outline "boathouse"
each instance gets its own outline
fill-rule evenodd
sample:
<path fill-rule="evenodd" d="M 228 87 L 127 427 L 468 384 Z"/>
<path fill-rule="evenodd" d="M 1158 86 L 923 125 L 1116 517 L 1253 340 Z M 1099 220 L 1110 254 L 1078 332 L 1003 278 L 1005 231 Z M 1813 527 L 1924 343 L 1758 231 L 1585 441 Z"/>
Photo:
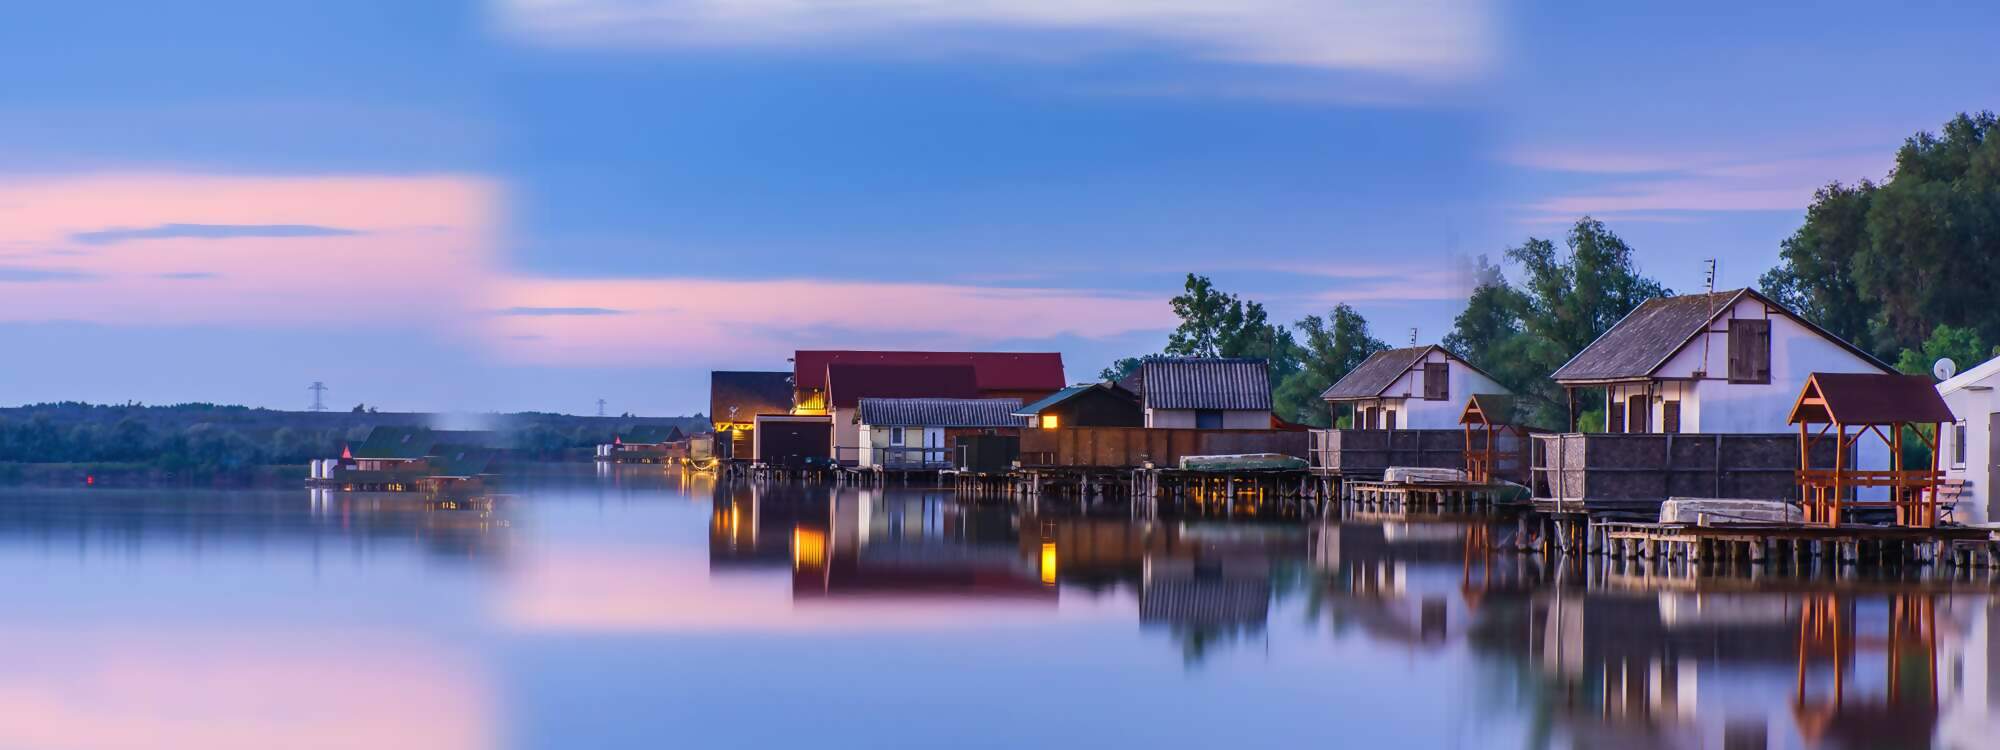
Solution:
<path fill-rule="evenodd" d="M 967 366 L 973 368 L 975 393 L 968 395 L 983 398 L 1020 398 L 1024 403 L 1040 399 L 1062 388 L 1066 381 L 1060 353 L 880 351 L 828 350 L 798 350 L 793 357 L 793 412 L 803 414 L 825 414 L 829 409 L 828 368 L 837 365 L 915 366 Z"/>
<path fill-rule="evenodd" d="M 1272 397 L 1266 360 L 1258 358 L 1147 357 L 1133 374 L 1118 385 L 1140 396 L 1144 427 L 1249 430 L 1271 429 L 1276 425 L 1272 412 Z"/>
<path fill-rule="evenodd" d="M 1505 394 L 1508 390 L 1490 376 L 1442 346 L 1430 345 L 1378 351 L 1321 394 L 1337 419 L 1343 409 L 1353 413 L 1349 425 L 1354 429 L 1457 429 L 1469 396 L 1474 393 Z"/>
<path fill-rule="evenodd" d="M 891 470 L 936 470 L 953 467 L 957 445 L 963 437 L 978 435 L 1018 436 L 1027 420 L 1013 414 L 1022 407 L 1020 399 L 904 398 L 861 398 L 857 405 L 859 445 L 858 466 Z"/>
<path fill-rule="evenodd" d="M 1138 395 L 1112 382 L 1072 385 L 1037 401 L 1025 405 L 1014 412 L 1014 416 L 1028 419 L 1030 427 L 1041 429 L 1056 429 L 1064 427 L 1142 427 L 1145 423 L 1144 410 Z"/>
<path fill-rule="evenodd" d="M 678 427 L 670 425 L 640 425 L 614 435 L 613 442 L 597 446 L 596 456 L 598 460 L 619 463 L 662 463 L 686 453 L 685 437 Z"/>
<path fill-rule="evenodd" d="M 864 398 L 886 398 L 897 399 L 920 398 L 979 399 L 975 369 L 968 365 L 916 365 L 832 364 L 827 369 L 827 396 L 824 401 L 832 425 L 830 455 L 841 465 L 853 466 L 861 463 L 859 402 Z"/>
<path fill-rule="evenodd" d="M 713 446 L 720 458 L 747 457 L 753 453 L 753 433 L 755 417 L 764 414 L 791 414 L 793 396 L 792 373 L 779 371 L 712 371 L 711 376 L 711 399 L 709 414 L 715 434 L 721 438 Z"/>
<path fill-rule="evenodd" d="M 1556 371 L 1551 378 L 1573 394 L 1583 388 L 1603 391 L 1604 432 L 1616 433 L 1789 433 L 1787 418 L 1800 387 L 1811 373 L 1855 373 L 1896 374 L 1894 368 L 1803 318 L 1753 289 L 1658 298 L 1646 301 Z"/>
<path fill-rule="evenodd" d="M 1994 491 L 2000 484 L 2000 418 L 2000 395 L 1996 395 L 1996 387 L 2000 387 L 2000 357 L 1985 362 L 1936 385 L 1936 389 L 1956 418 L 1944 431 L 1941 465 L 1944 471 L 1944 494 L 1956 503 L 1955 518 L 1966 523 L 1990 523 L 2000 518 L 2000 494 Z"/>
<path fill-rule="evenodd" d="M 1654 511 L 1669 497 L 1787 500 L 1799 498 L 1796 473 L 1805 449 L 1817 466 L 1832 461 L 1832 444 L 1802 447 L 1790 416 L 1800 390 L 1813 373 L 1894 375 L 1892 368 L 1752 289 L 1659 298 L 1643 303 L 1551 376 L 1571 394 L 1571 428 L 1577 424 L 1577 391 L 1602 390 L 1603 432 L 1535 435 L 1533 490 L 1537 503 L 1557 512 Z M 1885 447 L 1863 443 L 1859 461 L 1878 465 L 1888 460 Z"/>
<path fill-rule="evenodd" d="M 786 469 L 825 469 L 831 462 L 830 452 L 832 425 L 829 417 L 821 415 L 767 415 L 755 416 L 752 430 L 754 437 L 752 461 L 770 467 Z"/>

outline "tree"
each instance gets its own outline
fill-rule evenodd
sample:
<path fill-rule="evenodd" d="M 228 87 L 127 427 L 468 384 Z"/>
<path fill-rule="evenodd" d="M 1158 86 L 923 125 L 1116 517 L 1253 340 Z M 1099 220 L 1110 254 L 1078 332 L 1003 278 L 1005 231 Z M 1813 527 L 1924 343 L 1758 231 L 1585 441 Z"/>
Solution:
<path fill-rule="evenodd" d="M 1671 293 L 1658 282 L 1640 274 L 1632 262 L 1632 249 L 1601 222 L 1587 216 L 1579 219 L 1567 234 L 1561 251 L 1549 240 L 1530 237 L 1522 245 L 1506 250 L 1506 257 L 1522 266 L 1522 287 L 1511 287 L 1499 269 L 1480 259 L 1479 284 L 1444 341 L 1446 346 L 1500 381 L 1520 398 L 1530 422 L 1548 427 L 1567 423 L 1567 399 L 1548 376 L 1644 301 Z"/>
<path fill-rule="evenodd" d="M 1864 299 L 1854 273 L 1856 262 L 1869 248 L 1867 213 L 1877 187 L 1866 179 L 1850 187 L 1835 181 L 1817 191 L 1804 224 L 1781 244 L 1781 264 L 1762 275 L 1759 286 L 1767 295 L 1830 332 L 1866 350 L 1882 353 L 1876 348 L 1871 328 L 1875 307 Z"/>
<path fill-rule="evenodd" d="M 1170 304 L 1182 323 L 1170 334 L 1164 353 L 1177 356 L 1262 358 L 1267 361 L 1270 382 L 1274 389 L 1299 368 L 1298 348 L 1289 329 L 1269 322 L 1267 312 L 1261 303 L 1242 300 L 1235 295 L 1217 290 L 1208 278 L 1190 273 L 1185 280 L 1184 293 L 1171 299 Z"/>
<path fill-rule="evenodd" d="M 1906 349 L 1919 352 L 1940 325 L 1970 328 L 1984 341 L 2000 341 L 2000 307 L 1990 303 L 2000 292 L 2000 137 L 1995 137 L 2000 121 L 1990 112 L 1957 115 L 1938 135 L 1920 131 L 1899 148 L 1893 173 L 1882 183 L 1861 182 L 1849 188 L 1835 183 L 1818 192 L 1802 227 L 1785 243 L 1779 265 L 1764 276 L 1762 285 L 1772 296 L 1824 328 L 1886 359 Z"/>
<path fill-rule="evenodd" d="M 1372 355 L 1389 348 L 1387 344 L 1371 335 L 1364 317 L 1347 304 L 1339 304 L 1324 318 L 1310 314 L 1297 322 L 1296 327 L 1304 338 L 1300 348 L 1300 366 L 1279 385 L 1274 397 L 1280 415 L 1292 421 L 1323 427 L 1332 425 L 1332 416 L 1320 395 L 1329 387 Z"/>
<path fill-rule="evenodd" d="M 1975 329 L 1938 325 L 1918 349 L 1902 349 L 1895 363 L 1897 370 L 1914 375 L 1931 375 L 1933 364 L 1941 359 L 1950 358 L 1962 369 L 1974 366 L 2000 354 L 2000 348 L 1986 343 Z"/>
<path fill-rule="evenodd" d="M 1137 371 L 1144 360 L 1139 357 L 1124 357 L 1116 360 L 1110 365 L 1100 371 L 1099 376 L 1101 380 L 1114 382 L 1122 379 Z"/>

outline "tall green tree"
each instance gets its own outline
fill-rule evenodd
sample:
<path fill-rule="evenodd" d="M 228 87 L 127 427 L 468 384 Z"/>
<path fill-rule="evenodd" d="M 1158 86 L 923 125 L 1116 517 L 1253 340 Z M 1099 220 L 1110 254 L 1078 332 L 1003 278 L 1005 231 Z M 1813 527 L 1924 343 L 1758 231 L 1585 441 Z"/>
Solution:
<path fill-rule="evenodd" d="M 1949 358 L 1962 370 L 1983 362 L 1995 356 L 2000 356 L 2000 348 L 1989 344 L 1974 329 L 1939 325 L 1920 347 L 1912 349 L 1902 349 L 1895 361 L 1896 369 L 1909 374 L 1931 376 L 1934 363 L 1941 359 Z"/>
<path fill-rule="evenodd" d="M 2000 121 L 1992 112 L 1957 115 L 1939 133 L 1919 132 L 1898 150 L 1894 170 L 1886 181 L 1845 187 L 1835 183 L 1817 193 L 1804 223 L 1782 250 L 1780 264 L 1764 276 L 1764 289 L 1814 322 L 1886 359 L 1906 350 L 1920 352 L 1940 325 L 1972 329 L 1984 341 L 2000 341 L 2000 305 L 1991 304 L 2000 291 Z"/>
<path fill-rule="evenodd" d="M 1290 331 L 1281 325 L 1272 324 L 1263 305 L 1217 289 L 1207 277 L 1188 273 L 1183 293 L 1170 300 L 1171 307 L 1182 322 L 1170 335 L 1165 351 L 1167 355 L 1206 357 L 1253 357 L 1268 360 L 1271 384 L 1275 388 L 1299 368 L 1298 347 Z"/>
<path fill-rule="evenodd" d="M 1549 427 L 1564 425 L 1568 415 L 1567 402 L 1560 388 L 1547 377 L 1644 301 L 1671 293 L 1662 284 L 1641 274 L 1633 263 L 1631 247 L 1601 222 L 1587 216 L 1572 225 L 1560 250 L 1553 241 L 1532 237 L 1505 254 L 1522 268 L 1522 286 L 1512 287 L 1498 268 L 1480 261 L 1478 285 L 1445 341 L 1447 346 L 1493 376 L 1520 397 L 1532 422 Z"/>
<path fill-rule="evenodd" d="M 1137 357 L 1124 357 L 1116 360 L 1110 365 L 1100 371 L 1099 378 L 1104 381 L 1118 381 L 1136 371 L 1143 362 L 1143 358 Z"/>
<path fill-rule="evenodd" d="M 1297 322 L 1295 327 L 1303 339 L 1300 345 L 1300 366 L 1280 384 L 1273 397 L 1280 416 L 1300 423 L 1323 427 L 1332 425 L 1332 416 L 1319 396 L 1329 387 L 1373 354 L 1389 348 L 1387 344 L 1371 335 L 1364 317 L 1347 304 L 1339 304 L 1324 318 L 1311 314 Z"/>

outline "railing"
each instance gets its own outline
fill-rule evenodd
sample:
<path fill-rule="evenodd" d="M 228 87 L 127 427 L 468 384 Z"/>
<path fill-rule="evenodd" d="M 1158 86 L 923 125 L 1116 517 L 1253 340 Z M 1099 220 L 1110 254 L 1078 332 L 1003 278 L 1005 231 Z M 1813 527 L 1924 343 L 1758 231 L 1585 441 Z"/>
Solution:
<path fill-rule="evenodd" d="M 925 470 L 954 468 L 955 449 L 942 446 L 889 446 L 866 449 L 856 446 L 841 446 L 834 449 L 834 458 L 842 464 L 861 465 L 898 470 Z"/>
<path fill-rule="evenodd" d="M 1803 469 L 1795 472 L 1796 480 L 1803 494 L 1807 523 L 1828 526 L 1839 526 L 1844 510 L 1859 508 L 1893 508 L 1897 525 L 1928 528 L 1938 524 L 1940 507 L 1938 489 L 1943 478 L 1943 472 L 1928 470 L 1855 470 Z M 1861 500 L 1844 497 L 1847 490 L 1859 488 L 1886 488 L 1890 497 L 1882 500 Z"/>

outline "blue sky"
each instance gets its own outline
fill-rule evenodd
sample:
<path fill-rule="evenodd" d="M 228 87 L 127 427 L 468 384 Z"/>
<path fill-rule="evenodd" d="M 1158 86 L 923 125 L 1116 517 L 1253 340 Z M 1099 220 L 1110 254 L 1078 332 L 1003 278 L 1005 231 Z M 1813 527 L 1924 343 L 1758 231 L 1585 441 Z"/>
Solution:
<path fill-rule="evenodd" d="M 138 8 L 70 2 L 13 9 L 0 41 L 0 348 L 20 355 L 0 371 L 0 404 L 59 399 L 234 402 L 296 408 L 314 379 L 328 382 L 333 400 L 405 409 L 590 411 L 601 396 L 617 411 L 667 415 L 704 409 L 709 368 L 781 368 L 791 347 L 1059 349 L 1079 380 L 1117 356 L 1155 351 L 1171 323 L 1165 302 L 1190 270 L 1266 304 L 1287 321 L 1349 301 L 1390 341 L 1442 336 L 1461 303 L 1469 262 L 1595 214 L 1637 246 L 1644 269 L 1682 290 L 1700 283 L 1702 258 L 1720 258 L 1724 285 L 1754 284 L 1820 183 L 1884 175 L 1902 138 L 2000 99 L 1984 31 L 2000 26 L 2000 8 L 1977 4 L 1821 4 L 1809 9 L 1688 2 L 1654 9 L 1460 0 L 1396 4 L 1070 0 L 761 3 L 744 0 L 508 0 L 452 3 L 217 2 Z"/>

